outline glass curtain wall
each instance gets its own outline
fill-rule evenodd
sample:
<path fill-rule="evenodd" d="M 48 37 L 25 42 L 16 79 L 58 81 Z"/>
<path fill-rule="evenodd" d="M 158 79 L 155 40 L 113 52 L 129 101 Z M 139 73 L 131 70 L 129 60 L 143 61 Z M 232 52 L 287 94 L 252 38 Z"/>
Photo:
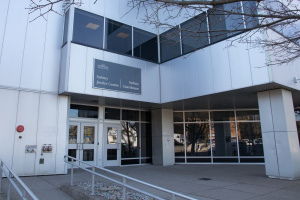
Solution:
<path fill-rule="evenodd" d="M 257 163 L 264 162 L 262 140 L 260 125 L 259 113 L 258 110 L 252 110 L 236 111 L 209 111 L 187 112 L 174 112 L 174 144 L 175 162 L 180 163 L 244 163 L 248 163 L 252 162 Z"/>
<path fill-rule="evenodd" d="M 151 121 L 151 112 L 134 110 L 123 109 L 113 108 L 105 108 L 105 120 L 118 120 L 121 124 L 121 165 L 140 164 L 148 163 L 152 163 L 152 144 Z"/>

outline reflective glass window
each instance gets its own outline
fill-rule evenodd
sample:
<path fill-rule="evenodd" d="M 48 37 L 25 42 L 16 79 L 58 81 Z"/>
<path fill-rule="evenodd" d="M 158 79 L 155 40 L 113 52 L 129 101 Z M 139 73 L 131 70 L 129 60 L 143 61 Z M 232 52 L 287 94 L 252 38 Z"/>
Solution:
<path fill-rule="evenodd" d="M 238 135 L 239 141 L 239 148 L 240 156 L 263 156 L 263 144 L 261 130 L 261 126 L 259 122 L 240 122 L 238 123 L 237 124 Z"/>
<path fill-rule="evenodd" d="M 213 156 L 238 156 L 237 145 L 236 131 L 235 127 L 235 123 L 212 123 L 212 128 L 211 132 L 212 136 L 212 146 Z"/>
<path fill-rule="evenodd" d="M 139 121 L 139 111 L 133 110 L 122 110 L 122 120 L 138 121 Z"/>
<path fill-rule="evenodd" d="M 84 45 L 101 49 L 103 48 L 103 34 L 104 18 L 100 16 L 84 11 L 79 9 L 75 9 L 74 21 L 73 32 L 73 38 L 72 42 Z"/>
<path fill-rule="evenodd" d="M 126 158 L 139 157 L 139 123 L 131 122 L 122 122 L 121 124 L 122 128 L 121 133 L 122 134 L 121 139 L 121 158 Z"/>
<path fill-rule="evenodd" d="M 106 19 L 106 43 L 105 48 L 110 51 L 122 54 L 131 55 L 132 55 L 132 27 L 116 21 L 108 19 Z"/>
<path fill-rule="evenodd" d="M 83 141 L 84 144 L 94 144 L 95 138 L 95 127 L 93 126 L 84 126 L 84 130 Z"/>
<path fill-rule="evenodd" d="M 117 149 L 107 149 L 107 160 L 117 160 Z"/>
<path fill-rule="evenodd" d="M 260 24 L 259 23 L 258 17 L 252 17 L 258 14 L 257 11 L 257 5 L 255 1 L 243 1 L 243 9 L 245 14 L 247 14 L 248 15 L 244 15 L 246 26 L 246 28 L 251 28 L 256 27 Z"/>
<path fill-rule="evenodd" d="M 298 139 L 300 145 L 300 121 L 296 121 L 297 130 L 298 134 Z"/>
<path fill-rule="evenodd" d="M 186 150 L 187 156 L 210 156 L 211 154 L 211 146 L 210 139 L 209 124 L 207 123 L 187 123 L 189 124 L 185 124 L 186 140 Z"/>
<path fill-rule="evenodd" d="M 228 30 L 231 31 L 227 33 L 227 37 L 235 35 L 241 32 L 244 28 L 244 22 L 242 12 L 242 7 L 240 2 L 234 2 L 236 3 L 225 4 L 224 7 L 225 13 L 224 11 L 225 16 L 226 28 L 227 32 Z M 232 13 L 241 13 L 239 14 L 230 14 Z M 225 12 L 228 11 L 229 13 Z M 238 31 L 233 31 L 236 30 Z"/>
<path fill-rule="evenodd" d="M 184 142 L 185 144 L 184 131 L 184 124 L 174 124 L 174 146 L 175 156 L 185 156 L 185 147 Z"/>
<path fill-rule="evenodd" d="M 166 32 L 161 34 L 160 37 L 160 46 L 161 62 L 164 62 L 177 57 L 181 55 L 180 45 L 180 41 L 179 30 L 174 28 Z"/>
<path fill-rule="evenodd" d="M 152 155 L 152 139 L 151 124 L 149 123 L 142 123 L 141 126 L 141 156 L 144 157 L 151 157 Z"/>
<path fill-rule="evenodd" d="M 77 105 L 71 104 L 70 109 L 70 117 L 75 117 L 92 118 L 98 118 L 98 107 L 86 106 L 81 105 Z"/>
<path fill-rule="evenodd" d="M 69 9 L 65 14 L 64 29 L 63 42 L 63 46 L 66 42 L 67 43 L 68 32 L 69 18 Z"/>
<path fill-rule="evenodd" d="M 158 52 L 157 35 L 152 33 L 148 32 L 135 28 L 132 30 L 134 31 L 133 36 L 134 34 L 134 44 L 133 42 L 134 48 L 134 56 L 140 58 L 151 61 L 156 62 L 158 62 Z"/>
<path fill-rule="evenodd" d="M 84 149 L 83 152 L 83 161 L 94 161 L 94 149 Z"/>
<path fill-rule="evenodd" d="M 116 127 L 108 127 L 107 130 L 107 144 L 117 144 L 118 130 Z"/>
<path fill-rule="evenodd" d="M 77 142 L 77 136 L 78 130 L 78 126 L 74 125 L 70 125 L 69 128 L 69 144 L 76 144 Z"/>
<path fill-rule="evenodd" d="M 259 111 L 257 110 L 252 110 L 250 111 L 236 111 L 236 120 L 239 121 L 245 121 L 256 120 L 260 120 Z"/>
<path fill-rule="evenodd" d="M 199 122 L 203 121 L 201 122 L 207 121 L 209 120 L 209 116 L 208 112 L 185 112 L 185 121 L 188 122 Z"/>
<path fill-rule="evenodd" d="M 105 119 L 107 119 L 120 120 L 120 109 L 110 108 L 105 108 Z"/>
<path fill-rule="evenodd" d="M 234 112 L 232 111 L 215 111 L 211 112 L 211 121 L 234 121 L 235 117 L 234 116 Z"/>
<path fill-rule="evenodd" d="M 184 54 L 188 53 L 205 46 L 209 44 L 207 26 L 206 13 L 203 13 L 194 18 L 193 18 L 188 21 L 181 24 L 181 34 L 182 42 L 183 54 Z"/>
<path fill-rule="evenodd" d="M 143 111 L 141 111 L 141 121 L 151 122 L 151 112 Z"/>
<path fill-rule="evenodd" d="M 173 115 L 173 122 L 183 122 L 183 112 L 174 112 Z"/>

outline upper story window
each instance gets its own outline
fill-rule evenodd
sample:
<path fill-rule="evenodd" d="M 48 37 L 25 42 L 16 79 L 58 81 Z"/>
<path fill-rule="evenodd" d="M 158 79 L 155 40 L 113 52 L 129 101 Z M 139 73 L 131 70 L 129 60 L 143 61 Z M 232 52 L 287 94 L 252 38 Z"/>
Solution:
<path fill-rule="evenodd" d="M 108 19 L 106 19 L 106 42 L 105 49 L 118 53 L 129 55 L 132 55 L 132 27 L 116 21 Z"/>
<path fill-rule="evenodd" d="M 101 49 L 103 49 L 103 31 L 104 21 L 103 17 L 78 9 L 75 9 L 74 21 L 73 32 L 73 42 L 76 43 L 84 45 Z"/>
<path fill-rule="evenodd" d="M 87 106 L 71 104 L 70 109 L 70 117 L 74 117 L 91 118 L 98 118 L 98 107 Z"/>
<path fill-rule="evenodd" d="M 161 57 L 161 62 L 164 62 L 177 57 L 181 55 L 180 44 L 180 38 L 178 29 L 174 28 L 165 32 L 160 35 L 160 45 L 161 53 L 160 51 Z"/>
<path fill-rule="evenodd" d="M 157 35 L 152 33 L 147 32 L 140 29 L 134 28 L 133 29 L 133 33 L 134 39 L 133 43 L 134 53 L 134 57 L 136 57 L 151 61 L 156 62 L 158 62 L 158 52 Z"/>

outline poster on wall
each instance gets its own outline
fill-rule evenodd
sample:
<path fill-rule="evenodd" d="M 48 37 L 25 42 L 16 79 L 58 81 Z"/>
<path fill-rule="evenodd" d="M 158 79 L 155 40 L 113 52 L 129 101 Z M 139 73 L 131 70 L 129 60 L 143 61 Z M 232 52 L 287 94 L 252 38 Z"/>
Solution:
<path fill-rule="evenodd" d="M 141 94 L 141 69 L 127 66 L 110 62 L 94 59 L 94 68 L 93 87 L 96 88 L 112 90 L 116 91 L 127 92 L 137 94 Z"/>

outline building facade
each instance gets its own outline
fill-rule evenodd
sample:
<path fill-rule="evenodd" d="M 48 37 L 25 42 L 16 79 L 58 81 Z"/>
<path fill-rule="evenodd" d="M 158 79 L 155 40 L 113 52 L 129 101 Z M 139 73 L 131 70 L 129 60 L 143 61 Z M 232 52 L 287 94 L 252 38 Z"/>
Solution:
<path fill-rule="evenodd" d="M 153 26 L 140 23 L 144 10 L 134 10 L 130 12 L 126 1 L 110 0 L 87 1 L 80 7 L 73 6 L 66 10 L 63 17 L 51 12 L 42 17 L 37 18 L 36 13 L 28 14 L 29 0 L 20 2 L 3 0 L 0 7 L 0 120 L 0 157 L 15 171 L 21 175 L 65 174 L 67 166 L 64 162 L 64 155 L 69 155 L 99 166 L 114 166 L 149 163 L 163 165 L 198 163 L 265 164 L 267 175 L 271 177 L 295 179 L 300 177 L 300 153 L 295 111 L 300 104 L 300 86 L 294 79 L 300 76 L 298 61 L 283 66 L 268 66 L 269 50 L 250 48 L 249 44 L 240 44 L 227 48 L 231 38 L 243 33 L 234 33 L 223 36 L 201 35 L 201 40 L 190 39 L 185 32 L 179 32 L 174 29 L 162 31 Z M 207 20 L 204 30 L 218 29 L 217 25 L 230 29 L 230 18 L 218 18 L 219 24 L 213 16 Z M 201 19 L 205 12 L 192 19 L 177 18 L 174 23 L 184 27 L 193 27 L 194 22 Z M 238 3 L 244 8 L 253 4 Z M 256 37 L 266 37 L 257 32 Z M 245 23 L 245 27 L 254 25 Z"/>

